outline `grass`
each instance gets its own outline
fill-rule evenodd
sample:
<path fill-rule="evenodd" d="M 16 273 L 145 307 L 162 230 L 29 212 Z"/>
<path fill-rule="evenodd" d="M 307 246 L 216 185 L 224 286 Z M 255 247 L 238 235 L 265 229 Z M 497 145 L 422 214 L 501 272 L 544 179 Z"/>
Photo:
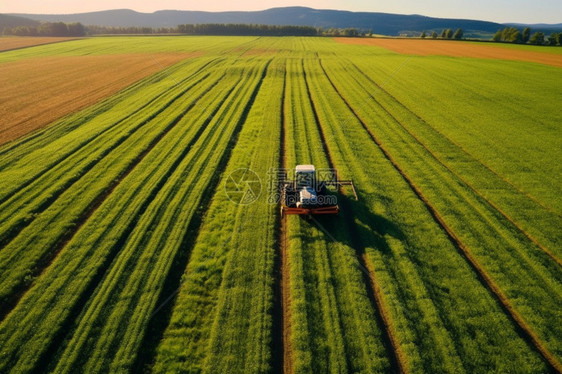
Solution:
<path fill-rule="evenodd" d="M 185 102 L 175 100 L 169 101 L 163 100 L 154 106 L 149 106 L 136 117 L 131 117 L 95 140 L 38 177 L 32 184 L 17 193 L 3 204 L 5 234 L 2 239 L 7 243 L 0 253 L 2 270 L 0 299 L 5 300 L 10 298 L 23 284 L 31 282 L 29 270 L 44 267 L 49 258 L 56 254 L 57 247 L 74 227 L 95 207 L 95 202 L 114 186 L 116 180 L 125 174 L 159 139 L 162 133 L 169 131 L 177 124 L 177 115 L 185 115 Z M 191 95 L 192 107 L 199 97 L 215 82 L 210 80 L 204 85 L 191 85 L 184 89 L 176 89 L 182 96 Z M 151 120 L 147 118 L 160 108 L 162 116 Z M 194 76 L 195 83 L 203 78 Z M 41 192 L 35 196 L 29 191 Z M 168 118 L 167 122 L 160 119 Z"/>
<path fill-rule="evenodd" d="M 229 53 L 236 55 L 244 53 L 249 47 L 248 43 L 254 41 L 257 37 L 206 37 L 192 36 L 180 37 L 152 37 L 148 36 L 126 37 L 105 37 L 83 39 L 19 50 L 4 52 L 0 55 L 0 63 L 32 58 L 56 56 L 62 57 L 67 56 L 79 56 L 96 55 L 101 56 L 139 53 L 150 59 L 150 55 L 163 52 L 188 53 L 202 51 L 210 55 Z"/>
<path fill-rule="evenodd" d="M 562 356 L 560 247 L 560 129 L 558 68 L 522 62 L 428 56 L 407 57 L 378 48 L 346 45 L 322 38 L 119 37 L 83 39 L 0 53 L 0 66 L 54 57 L 64 60 L 86 55 L 192 53 L 196 55 L 141 80 L 94 105 L 56 120 L 46 127 L 0 147 L 0 372 L 54 371 L 59 372 L 271 372 L 283 365 L 288 372 L 519 372 L 543 372 L 557 369 Z M 337 194 L 342 212 L 337 217 L 279 217 L 279 206 L 268 201 L 271 169 L 312 163 L 318 168 L 337 168 L 340 178 L 355 180 L 359 202 L 344 189 Z M 231 172 L 239 169 L 252 169 L 262 180 L 262 193 L 252 205 L 236 205 L 225 194 Z"/>
<path fill-rule="evenodd" d="M 465 188 L 464 192 L 456 187 L 463 184 L 453 180 L 436 182 L 428 186 L 430 180 L 444 178 L 451 170 L 431 170 L 431 155 L 423 156 L 424 149 L 417 150 L 419 161 L 414 157 L 409 157 L 410 150 L 418 144 L 406 133 L 400 137 L 401 129 L 398 124 L 390 125 L 395 120 L 376 106 L 376 102 L 372 101 L 363 106 L 350 104 L 357 112 L 358 116 L 389 150 L 390 154 L 396 158 L 396 162 L 404 167 L 402 171 L 412 175 L 412 180 L 419 184 L 421 190 L 428 194 L 430 202 L 436 204 L 437 209 L 447 223 L 457 230 L 462 241 L 468 245 L 478 259 L 483 261 L 483 267 L 496 270 L 500 266 L 503 274 L 513 271 L 508 279 L 498 274 L 492 275 L 499 282 L 509 282 L 502 284 L 501 289 L 511 289 L 513 300 L 520 311 L 527 311 L 530 305 L 535 305 L 533 312 L 524 316 L 527 321 L 538 321 L 534 328 L 540 330 L 539 326 L 550 326 L 543 331 L 543 340 L 552 341 L 552 335 L 557 335 L 555 323 L 558 299 L 555 280 L 559 273 L 557 265 L 516 229 L 508 228 L 511 224 L 498 214 L 496 210 L 489 206 L 477 196 L 472 196 L 475 191 Z M 359 101 L 352 99 L 350 84 L 339 84 L 338 86 L 351 103 Z M 478 209 L 478 218 L 474 214 L 472 219 L 466 220 L 471 209 Z M 536 310 L 536 302 L 545 305 L 545 309 Z M 356 83 L 356 90 L 364 86 L 364 81 Z M 465 202 L 455 201 L 460 197 L 472 200 Z M 550 349 L 557 353 L 557 345 L 551 345 Z M 502 251 L 505 245 L 498 242 L 508 243 L 509 247 Z M 521 278 L 514 274 L 528 273 Z M 527 279 L 519 284 L 516 279 Z M 508 258 L 518 258 L 510 263 Z M 355 97 L 363 97 L 368 91 Z M 452 193 L 446 189 L 458 189 Z M 474 223 L 472 230 L 466 227 Z M 486 225 L 479 224 L 484 218 Z M 470 238 L 465 236 L 470 230 Z M 492 238 L 497 238 L 495 245 Z M 485 208 L 491 212 L 486 214 Z M 491 256 L 496 260 L 490 261 Z M 421 169 L 418 165 L 425 165 Z M 497 230 L 495 234 L 490 231 Z"/>
<path fill-rule="evenodd" d="M 268 118 L 274 130 L 275 121 L 265 109 L 268 104 L 275 105 L 275 96 L 269 97 L 263 93 L 279 89 L 282 73 L 277 66 L 264 59 L 255 62 L 265 68 L 256 78 L 264 77 L 260 88 L 250 106 L 239 106 L 247 115 L 244 126 L 207 213 L 205 221 L 193 246 L 191 260 L 185 272 L 168 327 L 158 348 L 153 370 L 157 372 L 202 371 L 215 371 L 225 367 L 250 368 L 255 371 L 265 371 L 269 365 L 270 356 L 269 352 L 271 321 L 268 311 L 271 307 L 274 245 L 274 205 L 264 210 L 262 204 L 238 205 L 229 200 L 224 191 L 226 180 L 232 172 L 241 168 L 252 168 L 261 164 L 260 170 L 277 156 L 275 131 L 266 132 L 262 121 Z M 248 271 L 249 257 L 255 260 L 255 267 Z M 268 201 L 265 193 L 258 198 L 261 203 Z M 249 344 L 232 344 L 241 340 Z M 261 174 L 262 181 L 266 183 L 265 174 Z M 258 240 L 256 229 L 261 233 Z M 248 219 L 254 224 L 246 224 Z"/>
<path fill-rule="evenodd" d="M 149 203 L 164 186 L 190 150 L 190 138 L 197 140 L 200 126 L 208 124 L 212 119 L 207 116 L 215 111 L 210 105 L 220 105 L 220 95 L 208 93 L 209 105 L 201 101 L 196 110 L 200 113 L 192 118 L 196 121 L 192 126 L 178 125 L 162 139 L 158 144 L 108 197 L 73 237 L 49 267 L 54 273 L 47 271 L 22 300 L 4 322 L 3 327 L 8 330 L 14 327 L 9 318 L 17 318 L 18 314 L 24 312 L 28 321 L 38 318 L 44 322 L 45 335 L 35 335 L 35 340 L 27 340 L 26 349 L 32 348 L 36 342 L 37 352 L 44 352 L 49 346 L 45 339 L 67 331 L 60 330 L 68 319 L 73 305 L 80 305 L 80 298 L 90 288 L 98 285 L 90 282 L 96 279 L 96 273 L 109 265 L 122 249 L 136 224 L 142 222 L 140 214 L 149 207 Z M 40 355 L 28 356 L 18 354 L 20 346 L 6 346 L 3 355 L 11 357 L 17 368 L 32 367 L 41 359 Z M 57 304 L 60 308 L 47 308 L 45 314 L 33 315 L 26 314 L 29 301 L 34 305 L 53 302 L 53 298 L 66 301 Z M 215 88 L 217 93 L 227 94 L 235 81 L 230 80 Z M 10 338 L 29 334 L 30 330 L 20 330 Z M 42 329 L 34 321 L 35 331 Z M 0 334 L 7 332 L 0 327 Z M 51 276 L 60 281 L 53 282 Z M 131 222 L 130 217 L 138 217 Z M 64 279 L 71 280 L 69 285 Z M 8 365 L 10 361 L 6 360 L 4 364 Z M 81 271 L 75 270 L 78 265 Z"/>
<path fill-rule="evenodd" d="M 239 96 L 238 101 L 228 101 L 217 113 L 216 117 L 193 146 L 195 151 L 187 155 L 149 206 L 107 275 L 107 280 L 102 283 L 83 316 L 85 321 L 100 321 L 92 325 L 84 323 L 75 332 L 55 371 L 72 371 L 81 366 L 73 366 L 72 362 L 79 363 L 80 359 L 71 360 L 82 352 L 90 350 L 84 348 L 90 341 L 97 341 L 93 348 L 94 354 L 82 358 L 85 371 L 125 371 L 131 369 L 146 326 L 152 313 L 157 306 L 156 301 L 176 252 L 180 249 L 188 225 L 196 211 L 205 189 L 209 187 L 213 173 L 204 172 L 206 168 L 218 165 L 230 138 L 240 126 L 243 109 L 259 80 L 259 70 L 252 79 L 245 80 L 232 91 L 231 96 Z M 118 342 L 125 342 L 114 355 L 113 348 Z M 226 75 L 230 80 L 239 78 L 234 68 L 234 76 Z M 130 263 L 137 263 L 132 269 Z M 110 307 L 114 311 L 108 314 Z M 138 248 L 145 248 L 141 253 Z"/>
<path fill-rule="evenodd" d="M 502 177 L 559 214 L 562 210 L 558 190 L 559 182 L 555 176 L 561 173 L 559 164 L 550 162 L 550 157 L 560 158 L 560 139 L 555 135 L 559 129 L 560 115 L 554 104 L 561 93 L 556 88 L 560 82 L 556 68 L 535 65 L 531 67 L 522 63 L 479 61 L 462 61 L 432 57 L 408 61 L 400 70 L 397 76 L 390 79 L 384 88 L 397 100 L 468 152 L 472 157 L 489 167 Z M 384 75 L 391 73 L 391 66 L 399 66 L 405 59 L 396 57 L 390 65 L 360 63 L 359 67 L 369 75 Z M 439 110 L 433 110 L 432 104 L 441 97 L 449 98 L 439 102 Z M 543 100 L 533 87 L 541 87 L 541 94 L 554 100 Z M 440 74 L 436 77 L 430 67 L 440 65 Z M 495 110 L 488 110 L 492 105 Z M 531 121 L 536 125 L 530 126 Z"/>

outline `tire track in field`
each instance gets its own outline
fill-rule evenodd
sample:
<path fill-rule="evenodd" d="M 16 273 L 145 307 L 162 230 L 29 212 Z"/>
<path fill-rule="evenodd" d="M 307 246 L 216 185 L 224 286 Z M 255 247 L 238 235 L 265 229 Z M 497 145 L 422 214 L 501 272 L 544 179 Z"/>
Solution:
<path fill-rule="evenodd" d="M 387 150 L 354 110 L 349 103 L 337 89 L 330 78 L 327 76 L 332 86 L 349 109 L 355 116 L 373 142 L 380 150 L 410 188 L 423 203 L 437 225 L 438 224 L 447 236 L 449 240 L 473 270 L 480 282 L 490 293 L 495 299 L 500 307 L 512 322 L 520 336 L 526 340 L 530 347 L 534 348 L 543 358 L 552 372 L 562 372 L 562 365 L 557 359 L 548 349 L 512 305 L 507 297 L 500 288 L 487 273 L 474 257 L 470 251 L 432 205 L 422 192 L 390 154 Z"/>
<path fill-rule="evenodd" d="M 49 164 L 45 166 L 42 170 L 38 172 L 9 192 L 0 198 L 0 205 L 8 200 L 13 196 L 35 182 L 38 179 L 50 171 L 55 167 L 81 150 L 86 146 L 93 143 L 94 141 L 118 126 L 132 116 L 142 111 L 158 100 L 168 92 L 164 91 L 154 97 L 135 110 L 93 136 L 78 144 Z M 132 129 L 133 133 L 152 120 L 163 111 L 191 89 L 194 85 L 190 85 L 175 96 L 159 110 L 146 117 L 140 125 Z M 12 146 L 6 147 L 0 150 L 0 156 L 9 152 L 12 152 L 18 148 L 30 142 L 36 138 L 40 138 L 50 127 L 38 132 L 35 135 L 28 137 Z M 205 75 L 205 68 L 221 59 L 217 58 L 206 63 L 194 73 L 182 80 L 179 84 L 182 84 L 201 74 Z M 153 79 L 155 75 L 152 75 L 126 88 L 120 92 L 129 89 L 134 86 L 141 85 L 147 80 Z M 75 127 L 71 127 L 69 131 L 75 130 Z M 102 154 L 103 158 L 107 154 Z M 81 176 L 75 178 L 79 179 Z"/>
<path fill-rule="evenodd" d="M 347 59 L 347 63 L 354 67 L 358 72 L 401 107 L 425 125 L 429 129 L 448 142 L 453 145 L 470 158 L 476 162 L 506 184 L 544 209 L 558 217 L 562 217 L 560 213 L 547 206 L 536 198 L 528 193 L 522 190 L 499 174 L 486 164 L 476 158 L 460 145 L 433 126 L 420 116 L 401 102 L 381 85 L 376 82 L 359 68 L 356 64 Z M 377 102 L 386 112 L 387 110 L 378 101 Z"/>
<path fill-rule="evenodd" d="M 352 207 L 345 199 L 340 203 L 345 214 L 344 219 L 347 223 L 347 227 L 349 231 L 355 255 L 359 263 L 359 267 L 362 274 L 367 295 L 375 314 L 377 325 L 382 327 L 384 345 L 387 350 L 391 368 L 393 372 L 406 373 L 408 372 L 404 357 L 397 340 L 390 327 L 392 323 L 385 304 L 382 297 L 382 291 L 379 286 L 372 266 L 366 255 L 365 248 L 360 242 L 356 227 L 352 219 L 353 215 Z M 325 134 L 318 115 L 316 105 L 310 93 L 308 82 L 306 84 L 308 96 L 312 104 L 312 108 L 317 128 L 321 139 L 322 147 L 330 168 L 335 170 L 335 164 L 327 143 Z M 347 357 L 348 363 L 348 370 L 352 367 Z M 342 193 L 341 186 L 338 191 Z"/>
<path fill-rule="evenodd" d="M 272 367 L 274 372 L 289 374 L 293 374 L 293 363 L 291 339 L 291 308 L 290 285 L 290 272 L 288 260 L 287 225 L 286 217 L 279 209 L 277 218 L 279 230 L 277 233 L 277 251 L 274 266 L 275 281 L 274 292 L 273 319 L 272 348 Z M 281 100 L 279 165 L 282 170 L 286 170 L 287 164 L 285 146 L 286 148 L 285 109 L 285 103 L 287 72 L 285 68 Z"/>
<path fill-rule="evenodd" d="M 158 111 L 150 116 L 148 120 L 144 121 L 125 134 L 119 137 L 118 140 L 105 150 L 97 157 L 86 164 L 76 173 L 64 183 L 51 193 L 48 198 L 38 204 L 35 208 L 28 211 L 27 217 L 32 217 L 17 222 L 12 226 L 4 230 L 0 235 L 0 250 L 5 247 L 27 227 L 33 222 L 38 215 L 44 211 L 61 196 L 64 192 L 70 188 L 76 183 L 99 163 L 115 150 L 129 139 L 130 136 L 134 134 L 155 118 L 171 105 L 172 105 L 179 99 L 183 97 L 193 88 L 209 77 L 208 72 L 195 82 L 191 84 L 176 96 Z M 19 202 L 20 207 L 23 205 L 33 204 L 33 200 Z M 152 148 L 155 144 L 149 143 L 148 148 Z M 32 184 L 39 183 L 35 178 Z M 19 207 L 10 207 L 15 211 Z M 131 165 L 135 163 L 136 159 L 131 161 Z M 128 167 L 122 172 L 127 173 Z M 110 188 L 114 181 L 107 187 Z M 53 169 L 47 169 L 45 173 Z M 20 191 L 21 195 L 26 191 Z M 86 211 L 90 208 L 86 206 Z M 168 128 L 163 131 L 169 131 Z M 104 194 L 103 190 L 100 195 Z M 7 204 L 11 204 L 8 200 Z"/>
<path fill-rule="evenodd" d="M 120 176 L 112 181 L 105 190 L 94 199 L 76 220 L 72 230 L 67 231 L 52 247 L 48 254 L 37 263 L 31 273 L 31 278 L 37 278 L 54 262 L 58 255 L 87 222 L 88 220 L 111 194 L 115 189 L 141 162 L 152 150 L 181 120 L 194 107 L 198 101 L 216 86 L 222 79 L 222 77 L 209 87 L 181 113 L 173 119 L 167 127 L 150 143 L 148 147 L 133 160 Z M 0 322 L 2 322 L 9 312 L 16 306 L 19 301 L 32 286 L 33 282 L 28 285 L 22 283 L 20 288 L 16 288 L 13 296 L 8 298 L 0 304 Z M 185 152 L 189 151 L 193 145 L 201 135 L 213 117 L 211 115 L 197 132 L 186 148 Z M 172 167 L 175 171 L 176 164 Z M 186 156 L 182 154 L 182 159 Z"/>
<path fill-rule="evenodd" d="M 495 203 L 486 197 L 464 178 L 444 163 L 438 155 L 434 152 L 425 144 L 385 107 L 369 92 L 365 90 L 371 98 L 384 112 L 422 147 L 437 163 L 443 167 L 458 179 L 472 191 L 494 209 L 529 240 L 553 260 L 562 268 L 562 260 L 560 259 L 528 232 Z M 391 95 L 378 84 L 364 73 L 353 63 L 349 62 L 354 68 L 402 107 L 405 109 L 428 127 L 432 129 L 446 140 L 455 146 L 462 152 L 495 175 L 501 180 L 546 210 L 557 215 L 557 213 L 544 206 L 533 198 L 517 188 L 496 173 L 486 165 L 474 158 L 460 146 L 428 124 L 427 122 L 417 115 Z M 328 75 L 322 63 L 320 63 L 325 74 Z"/>

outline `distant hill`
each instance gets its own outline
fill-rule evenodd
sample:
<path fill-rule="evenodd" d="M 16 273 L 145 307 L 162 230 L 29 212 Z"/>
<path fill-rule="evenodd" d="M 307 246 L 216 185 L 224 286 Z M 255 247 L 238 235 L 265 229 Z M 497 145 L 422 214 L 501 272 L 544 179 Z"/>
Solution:
<path fill-rule="evenodd" d="M 66 15 L 43 15 L 21 14 L 16 15 L 39 21 L 44 21 L 80 22 L 86 25 L 115 26 L 125 26 L 174 27 L 180 24 L 219 23 L 242 23 L 280 25 L 297 25 L 327 28 L 348 28 L 352 27 L 364 30 L 372 30 L 375 34 L 396 35 L 409 31 L 438 30 L 445 28 L 462 28 L 467 32 L 475 31 L 480 32 L 493 33 L 504 26 L 499 24 L 490 22 L 469 20 L 432 18 L 418 15 L 402 15 L 382 13 L 354 12 L 334 10 L 319 10 L 302 7 L 286 7 L 284 8 L 274 8 L 262 11 L 205 12 L 201 11 L 183 11 L 165 10 L 152 13 L 142 13 L 125 9 Z"/>
<path fill-rule="evenodd" d="M 5 27 L 10 28 L 20 26 L 36 26 L 40 23 L 38 21 L 27 18 L 9 15 L 0 14 L 0 34 Z"/>
<path fill-rule="evenodd" d="M 14 14 L 20 16 L 39 21 L 55 22 L 60 21 L 68 23 L 79 22 L 85 25 L 92 25 L 121 27 L 174 27 L 181 24 L 226 23 L 312 26 L 326 28 L 357 28 L 364 31 L 371 30 L 376 34 L 395 35 L 412 32 L 462 28 L 465 32 L 465 36 L 492 34 L 506 26 L 496 23 L 476 20 L 435 18 L 418 15 L 403 15 L 383 13 L 355 12 L 335 10 L 319 10 L 303 7 L 286 7 L 282 8 L 274 8 L 262 11 L 246 11 L 216 12 L 163 10 L 152 13 L 141 13 L 131 10 L 124 9 L 65 15 Z"/>

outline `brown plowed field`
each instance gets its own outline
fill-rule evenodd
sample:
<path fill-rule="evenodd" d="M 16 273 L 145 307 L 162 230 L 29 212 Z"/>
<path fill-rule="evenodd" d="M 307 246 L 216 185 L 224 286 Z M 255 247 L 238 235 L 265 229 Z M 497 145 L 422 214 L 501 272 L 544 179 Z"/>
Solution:
<path fill-rule="evenodd" d="M 190 56 L 186 54 L 166 54 L 148 55 L 138 54 L 95 56 L 50 57 L 29 59 L 0 64 L 0 144 L 6 143 L 34 130 L 42 127 L 59 118 L 89 106 L 115 93 L 137 81 Z"/>
<path fill-rule="evenodd" d="M 335 41 L 347 44 L 376 46 L 385 48 L 401 54 L 430 55 L 442 55 L 446 56 L 512 60 L 534 62 L 545 64 L 558 67 L 562 67 L 562 55 L 505 48 L 500 46 L 476 44 L 472 43 L 455 41 L 438 40 L 405 39 L 365 38 L 334 38 Z"/>
<path fill-rule="evenodd" d="M 0 51 L 4 51 L 39 45 L 47 44 L 65 41 L 77 39 L 76 38 L 54 37 L 0 37 Z"/>

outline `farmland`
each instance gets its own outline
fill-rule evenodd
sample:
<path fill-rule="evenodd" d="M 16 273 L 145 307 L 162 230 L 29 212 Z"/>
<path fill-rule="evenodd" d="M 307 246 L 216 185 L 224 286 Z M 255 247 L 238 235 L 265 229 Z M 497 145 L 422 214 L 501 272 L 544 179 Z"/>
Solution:
<path fill-rule="evenodd" d="M 3 104 L 0 114 L 0 144 L 10 141 L 36 129 L 46 126 L 54 120 L 92 105 L 104 98 L 115 93 L 137 81 L 179 61 L 189 57 L 185 54 L 158 54 L 149 59 L 143 54 L 117 54 L 109 56 L 47 57 L 40 59 L 24 60 L 2 64 L 0 84 L 2 88 L 2 96 L 0 100 Z M 21 79 L 26 81 L 26 89 L 21 88 Z M 65 72 L 64 76 L 60 74 L 61 70 Z M 35 68 L 41 65 L 41 69 Z"/>
<path fill-rule="evenodd" d="M 458 43 L 454 41 L 427 39 L 429 40 L 409 39 L 373 38 L 369 39 L 365 38 L 335 38 L 334 40 L 341 43 L 356 45 L 376 46 L 391 50 L 400 54 L 434 55 L 491 59 L 500 59 L 532 62 L 536 62 L 559 67 L 562 67 L 562 61 L 560 58 L 561 49 L 523 45 L 511 45 L 491 43 L 473 42 Z"/>
<path fill-rule="evenodd" d="M 4 37 L 0 39 L 0 51 L 4 51 L 17 49 L 40 45 L 46 44 L 55 43 L 66 41 L 72 38 L 54 37 L 32 37 L 34 38 L 26 37 Z"/>
<path fill-rule="evenodd" d="M 75 40 L 0 53 L 0 74 L 3 118 L 0 133 L 11 134 L 0 147 L 0 372 L 320 372 L 562 372 L 562 137 L 560 54 L 475 44 L 473 55 L 438 52 L 423 40 L 411 52 L 375 44 L 361 45 L 324 38 L 192 37 L 113 37 Z M 275 187 L 280 170 L 311 163 L 355 182 L 358 199 L 346 188 L 336 191 L 341 211 L 338 216 L 304 218 L 280 215 Z M 36 85 L 28 85 L 33 66 L 45 66 L 45 74 L 35 76 Z M 259 193 L 245 201 L 248 191 L 239 187 L 259 184 Z M 498 49 L 484 55 L 481 50 Z"/>

